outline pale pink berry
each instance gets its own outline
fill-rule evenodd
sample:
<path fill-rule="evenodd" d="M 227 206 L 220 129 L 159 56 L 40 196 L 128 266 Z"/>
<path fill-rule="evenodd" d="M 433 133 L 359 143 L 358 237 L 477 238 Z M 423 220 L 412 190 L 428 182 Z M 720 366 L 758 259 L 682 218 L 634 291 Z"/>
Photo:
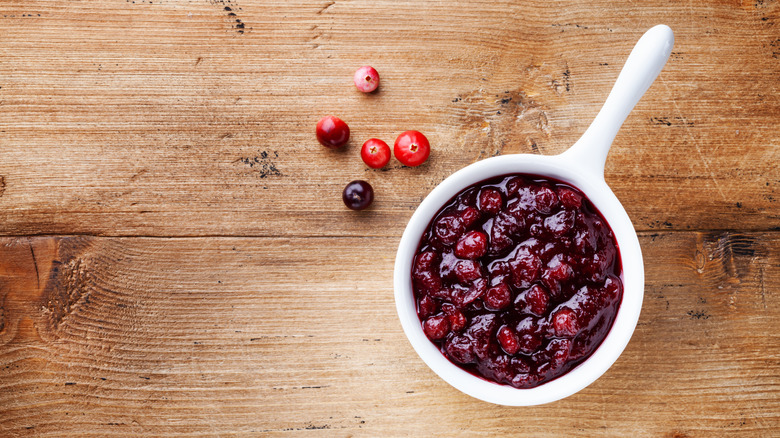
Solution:
<path fill-rule="evenodd" d="M 356 71 L 354 75 L 354 83 L 358 90 L 365 93 L 373 92 L 378 87 L 380 79 L 377 71 L 372 66 L 363 66 Z"/>

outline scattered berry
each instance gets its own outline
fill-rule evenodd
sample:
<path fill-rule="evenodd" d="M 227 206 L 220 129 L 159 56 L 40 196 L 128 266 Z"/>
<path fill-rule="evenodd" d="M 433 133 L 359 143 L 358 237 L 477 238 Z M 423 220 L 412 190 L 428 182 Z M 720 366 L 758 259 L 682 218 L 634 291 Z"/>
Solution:
<path fill-rule="evenodd" d="M 377 71 L 372 66 L 363 66 L 356 71 L 354 75 L 354 83 L 358 90 L 365 93 L 373 92 L 378 87 L 380 79 Z"/>
<path fill-rule="evenodd" d="M 350 137 L 350 130 L 347 124 L 337 117 L 329 115 L 324 117 L 317 123 L 316 130 L 316 135 L 319 142 L 324 146 L 335 149 L 344 146 L 348 141 Z"/>
<path fill-rule="evenodd" d="M 410 167 L 415 167 L 420 165 L 426 161 L 430 153 L 430 145 L 428 139 L 421 133 L 417 131 L 405 131 L 399 135 L 394 144 L 394 154 L 399 161 L 403 164 Z"/>
<path fill-rule="evenodd" d="M 345 188 L 342 195 L 343 201 L 347 207 L 353 210 L 362 210 L 370 206 L 374 198 L 373 189 L 370 184 L 365 181 L 357 180 L 349 183 Z"/>
<path fill-rule="evenodd" d="M 371 138 L 362 145 L 361 152 L 361 158 L 369 167 L 377 169 L 385 166 L 389 162 L 391 153 L 388 145 L 384 141 L 375 138 Z"/>

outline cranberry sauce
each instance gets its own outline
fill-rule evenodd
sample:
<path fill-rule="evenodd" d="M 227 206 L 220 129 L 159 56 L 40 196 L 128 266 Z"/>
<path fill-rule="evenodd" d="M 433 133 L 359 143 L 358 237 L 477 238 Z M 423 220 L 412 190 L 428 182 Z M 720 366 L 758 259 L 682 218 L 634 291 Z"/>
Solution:
<path fill-rule="evenodd" d="M 604 218 L 579 190 L 561 182 L 533 175 L 515 174 L 487 180 L 469 187 L 448 202 L 435 216 L 421 240 L 412 268 L 413 287 L 419 315 L 425 334 L 451 362 L 472 373 L 494 382 L 521 388 L 531 388 L 563 375 L 592 354 L 609 332 L 622 297 L 622 269 L 616 240 Z"/>

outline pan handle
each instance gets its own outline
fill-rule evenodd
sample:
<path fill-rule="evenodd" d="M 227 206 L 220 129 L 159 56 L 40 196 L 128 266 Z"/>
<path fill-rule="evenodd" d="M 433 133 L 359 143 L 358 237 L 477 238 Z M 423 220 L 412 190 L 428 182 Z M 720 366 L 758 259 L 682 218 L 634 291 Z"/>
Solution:
<path fill-rule="evenodd" d="M 636 44 L 628 58 L 600 112 L 582 136 L 573 146 L 563 153 L 561 157 L 575 161 L 584 170 L 590 170 L 603 179 L 606 157 L 616 135 L 628 115 L 662 70 L 670 54 L 674 43 L 674 34 L 667 25 L 657 25 L 647 31 Z"/>

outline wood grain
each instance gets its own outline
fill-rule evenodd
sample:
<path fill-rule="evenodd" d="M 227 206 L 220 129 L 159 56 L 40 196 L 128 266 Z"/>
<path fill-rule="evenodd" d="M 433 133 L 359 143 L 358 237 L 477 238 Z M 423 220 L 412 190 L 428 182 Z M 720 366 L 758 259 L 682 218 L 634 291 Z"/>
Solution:
<path fill-rule="evenodd" d="M 436 377 L 416 355 L 405 338 L 395 315 L 391 282 L 394 242 L 380 238 L 115 238 L 51 237 L 3 239 L 0 259 L 16 262 L 2 264 L 3 316 L 0 355 L 0 430 L 4 436 L 22 434 L 28 429 L 44 437 L 89 431 L 99 437 L 147 432 L 157 435 L 297 435 L 305 432 L 341 436 L 445 436 L 469 431 L 482 437 L 509 434 L 592 436 L 595 432 L 611 436 L 768 436 L 780 428 L 780 339 L 774 323 L 780 318 L 780 240 L 775 232 L 746 234 L 664 232 L 641 235 L 648 262 L 645 302 L 639 326 L 627 350 L 605 376 L 580 393 L 551 405 L 523 409 L 492 406 L 461 394 Z M 313 241 L 339 256 L 328 258 L 312 249 Z"/>
<path fill-rule="evenodd" d="M 372 0 L 96 0 L 92 1 L 8 0 L 0 8 L 0 436 L 507 436 L 768 437 L 780 431 L 780 130 L 780 4 L 777 0 L 594 2 L 479 0 L 464 2 Z M 395 249 L 406 222 L 423 197 L 452 172 L 487 156 L 515 153 L 557 154 L 575 142 L 596 114 L 641 32 L 660 22 L 673 27 L 677 43 L 668 64 L 616 136 L 605 176 L 640 232 L 647 280 L 642 316 L 628 349 L 605 375 L 579 394 L 546 406 L 518 409 L 489 405 L 465 396 L 436 377 L 413 352 L 395 316 L 391 277 Z M 372 136 L 390 141 L 407 128 L 423 131 L 434 145 L 429 163 L 411 170 L 394 161 L 382 171 L 369 170 L 359 159 L 359 145 Z M 312 128 L 326 113 L 341 116 L 352 127 L 352 143 L 340 152 L 317 145 Z M 359 177 L 372 183 L 378 196 L 372 209 L 358 214 L 344 209 L 339 196 L 344 184 Z M 364 96 L 351 85 L 352 72 L 364 63 L 375 66 L 383 77 L 379 92 Z"/>
<path fill-rule="evenodd" d="M 777 2 L 593 2 L 586 7 L 547 1 L 398 2 L 394 1 L 341 2 L 216 0 L 191 1 L 105 0 L 92 2 L 5 2 L 0 19 L 0 155 L 3 194 L 0 198 L 0 232 L 7 235 L 74 234 L 176 236 L 233 235 L 262 236 L 399 235 L 411 212 L 432 187 L 457 169 L 491 155 L 523 152 L 550 154 L 562 152 L 577 139 L 597 113 L 632 46 L 644 30 L 663 21 L 676 31 L 676 49 L 658 80 L 631 115 L 616 140 L 605 172 L 638 229 L 765 230 L 780 227 L 780 158 L 777 123 L 780 106 L 777 20 L 780 10 Z M 359 159 L 359 145 L 370 136 L 391 141 L 406 128 L 424 131 L 434 144 L 430 162 L 418 169 L 404 169 L 395 161 L 384 171 L 370 171 Z M 352 126 L 353 140 L 345 152 L 328 151 L 317 144 L 313 132 L 316 121 L 329 112 L 339 115 Z M 372 215 L 345 215 L 338 195 L 346 182 L 363 177 L 376 186 L 378 198 Z M 350 84 L 353 70 L 366 62 L 375 65 L 382 73 L 382 87 L 375 95 L 362 95 Z"/>

